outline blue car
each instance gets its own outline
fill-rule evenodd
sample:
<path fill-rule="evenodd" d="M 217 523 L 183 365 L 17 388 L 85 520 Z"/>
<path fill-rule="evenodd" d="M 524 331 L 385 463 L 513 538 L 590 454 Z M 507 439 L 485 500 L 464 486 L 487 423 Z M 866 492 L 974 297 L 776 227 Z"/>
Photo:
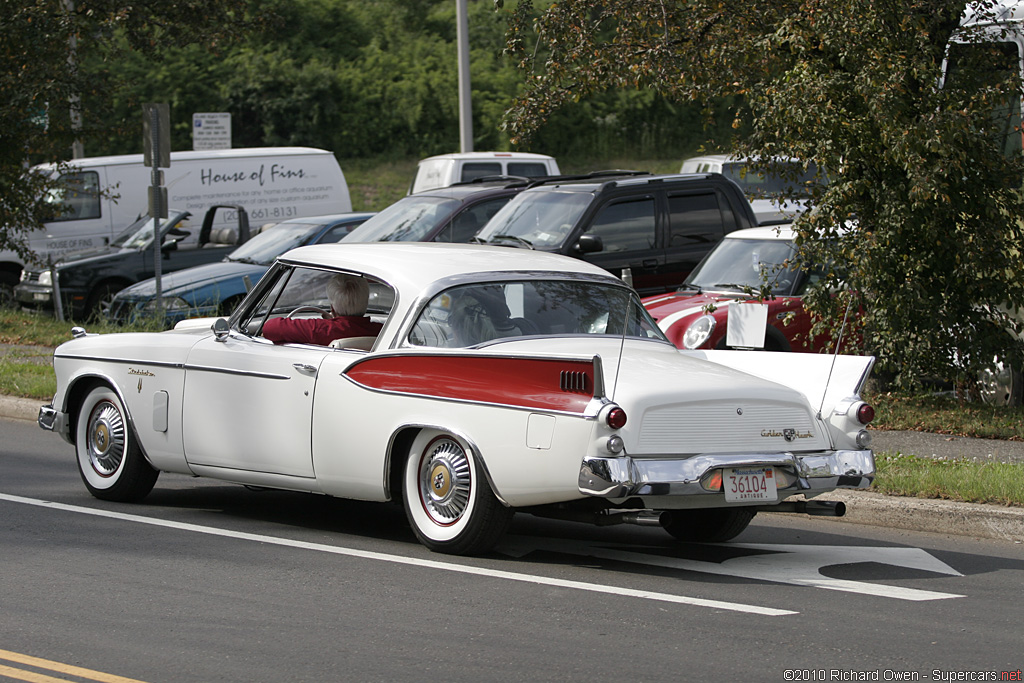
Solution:
<path fill-rule="evenodd" d="M 256 282 L 263 276 L 278 256 L 295 247 L 313 244 L 337 242 L 374 213 L 347 213 L 287 220 L 267 228 L 233 251 L 221 261 L 169 273 L 161 278 L 161 295 L 166 325 L 172 325 L 186 318 L 227 315 L 234 309 Z M 155 279 L 149 279 L 121 290 L 114 298 L 107 317 L 113 322 L 123 323 L 156 316 L 157 307 Z"/>

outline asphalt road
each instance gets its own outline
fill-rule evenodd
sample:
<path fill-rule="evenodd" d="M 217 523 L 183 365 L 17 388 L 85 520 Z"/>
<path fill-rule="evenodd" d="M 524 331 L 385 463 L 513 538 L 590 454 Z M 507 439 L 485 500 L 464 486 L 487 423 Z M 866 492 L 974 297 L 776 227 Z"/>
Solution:
<path fill-rule="evenodd" d="M 118 505 L 91 499 L 78 477 L 71 446 L 27 421 L 0 421 L 0 680 L 30 680 L 28 673 L 66 680 L 113 680 L 96 672 L 144 681 L 498 680 L 502 681 L 857 680 L 853 675 L 948 680 L 967 674 L 1017 672 L 1024 664 L 1018 601 L 1024 581 L 1024 544 L 835 522 L 793 515 L 761 515 L 735 542 L 721 545 L 678 545 L 659 529 L 632 527 L 601 528 L 518 516 L 507 540 L 485 558 L 455 558 L 431 553 L 416 543 L 397 505 L 356 503 L 287 492 L 262 492 L 188 477 L 163 475 L 144 504 Z"/>

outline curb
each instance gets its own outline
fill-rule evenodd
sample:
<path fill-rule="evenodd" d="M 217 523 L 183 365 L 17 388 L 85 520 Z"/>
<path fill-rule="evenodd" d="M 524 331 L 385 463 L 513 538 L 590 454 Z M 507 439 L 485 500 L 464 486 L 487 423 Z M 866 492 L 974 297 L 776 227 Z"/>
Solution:
<path fill-rule="evenodd" d="M 844 517 L 816 517 L 816 519 L 918 531 L 1024 543 L 1024 508 L 1006 507 L 941 500 L 889 496 L 875 492 L 843 490 L 817 496 L 816 500 L 842 501 L 848 507 Z M 0 396 L 0 417 L 36 422 L 40 408 L 45 402 L 41 400 L 4 396 Z"/>
<path fill-rule="evenodd" d="M 874 492 L 845 490 L 819 495 L 814 500 L 842 501 L 847 507 L 844 517 L 816 517 L 824 520 L 944 534 L 1024 543 L 1024 508 L 989 505 L 934 499 L 926 499 L 892 496 Z"/>
<path fill-rule="evenodd" d="M 33 421 L 37 420 L 40 407 L 46 403 L 46 401 L 35 399 L 30 399 L 6 396 L 0 396 L 0 417 L 14 419 Z"/>

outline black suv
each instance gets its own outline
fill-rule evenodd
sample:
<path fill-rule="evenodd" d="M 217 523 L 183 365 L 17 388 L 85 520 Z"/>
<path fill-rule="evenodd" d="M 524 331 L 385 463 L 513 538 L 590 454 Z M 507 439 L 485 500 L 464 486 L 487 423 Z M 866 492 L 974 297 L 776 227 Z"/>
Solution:
<path fill-rule="evenodd" d="M 628 280 L 630 273 L 633 285 L 642 296 L 674 290 L 705 255 L 729 232 L 758 225 L 749 201 L 736 183 L 717 173 L 654 175 L 637 172 L 603 172 L 586 177 L 563 177 L 534 182 L 500 210 L 472 241 L 556 252 L 586 260 Z"/>
<path fill-rule="evenodd" d="M 341 242 L 406 241 L 429 242 L 467 242 L 506 204 L 517 194 L 530 185 L 530 179 L 501 176 L 488 176 L 450 186 L 424 191 L 404 197 L 371 218 L 344 237 Z"/>

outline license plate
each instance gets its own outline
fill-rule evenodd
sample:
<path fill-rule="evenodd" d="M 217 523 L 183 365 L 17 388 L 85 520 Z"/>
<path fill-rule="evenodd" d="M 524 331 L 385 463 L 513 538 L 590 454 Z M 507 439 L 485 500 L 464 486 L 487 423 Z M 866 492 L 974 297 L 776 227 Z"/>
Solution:
<path fill-rule="evenodd" d="M 726 502 L 766 501 L 775 502 L 777 498 L 777 489 L 773 467 L 757 467 L 755 468 L 732 468 L 724 470 L 723 481 Z"/>

